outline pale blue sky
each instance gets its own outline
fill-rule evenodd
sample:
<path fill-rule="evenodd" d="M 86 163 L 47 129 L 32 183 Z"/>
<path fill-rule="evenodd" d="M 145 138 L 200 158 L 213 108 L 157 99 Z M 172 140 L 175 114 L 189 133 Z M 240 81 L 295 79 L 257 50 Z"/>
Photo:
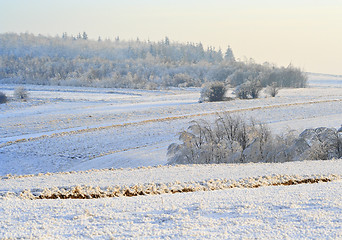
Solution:
<path fill-rule="evenodd" d="M 260 63 L 267 61 L 285 66 L 291 63 L 302 68 L 307 71 L 337 74 L 342 74 L 342 0 L 224 0 L 139 0 L 123 0 L 119 1 L 101 0 L 0 0 L 0 32 L 27 32 L 54 36 L 63 32 L 75 35 L 79 32 L 87 31 L 89 37 L 95 39 L 99 36 L 113 38 L 118 35 L 122 39 L 141 39 L 160 40 L 166 36 L 175 41 L 182 42 L 201 42 L 205 45 L 212 45 L 225 50 L 228 44 L 232 47 L 237 58 L 253 58 Z"/>

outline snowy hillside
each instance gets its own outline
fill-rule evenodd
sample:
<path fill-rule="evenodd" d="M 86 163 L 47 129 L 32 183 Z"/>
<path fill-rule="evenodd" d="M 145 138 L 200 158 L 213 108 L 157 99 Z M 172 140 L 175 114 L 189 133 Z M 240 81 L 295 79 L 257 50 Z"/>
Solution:
<path fill-rule="evenodd" d="M 178 133 L 188 127 L 190 121 L 196 119 L 214 119 L 217 113 L 238 113 L 248 117 L 253 117 L 269 125 L 277 133 L 281 133 L 288 128 L 299 130 L 311 127 L 318 127 L 322 126 L 338 128 L 341 124 L 342 114 L 342 91 L 339 84 L 334 87 L 320 87 L 301 89 L 283 89 L 276 98 L 263 98 L 252 100 L 237 100 L 225 102 L 207 103 L 198 104 L 199 94 L 199 89 L 179 89 L 154 91 L 136 90 L 82 88 L 66 87 L 34 86 L 26 86 L 30 96 L 29 102 L 20 102 L 12 101 L 6 104 L 1 104 L 0 127 L 0 154 L 1 164 L 0 175 L 13 174 L 28 174 L 44 172 L 55 172 L 92 169 L 149 166 L 154 166 L 166 163 L 166 148 L 171 143 L 177 141 Z M 1 85 L 0 89 L 10 97 L 16 86 L 12 85 Z"/>
<path fill-rule="evenodd" d="M 0 106 L 0 238 L 68 239 L 72 238 L 89 239 L 163 239 L 239 239 L 243 238 L 254 239 L 342 239 L 342 159 L 279 163 L 267 163 L 165 166 L 167 146 L 178 141 L 178 133 L 188 127 L 191 120 L 196 119 L 214 120 L 217 113 L 238 113 L 248 118 L 253 117 L 271 127 L 274 132 L 281 133 L 290 128 L 299 131 L 312 127 L 340 127 L 342 123 L 342 78 L 336 76 L 310 75 L 309 88 L 301 89 L 282 89 L 274 99 L 263 95 L 259 99 L 209 103 L 198 103 L 200 89 L 194 88 L 147 91 L 143 90 L 60 87 L 27 85 L 29 96 L 28 102 L 10 101 Z M 11 97 L 16 86 L 2 84 L 0 91 Z"/>

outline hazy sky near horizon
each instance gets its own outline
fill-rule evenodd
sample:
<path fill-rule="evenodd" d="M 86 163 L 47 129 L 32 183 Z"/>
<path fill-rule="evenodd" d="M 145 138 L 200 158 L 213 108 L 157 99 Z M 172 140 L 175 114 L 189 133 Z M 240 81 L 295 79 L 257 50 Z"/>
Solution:
<path fill-rule="evenodd" d="M 67 32 L 70 36 L 85 31 L 89 37 L 95 39 L 99 37 L 113 39 L 116 35 L 125 40 L 136 39 L 158 41 L 167 36 L 173 41 L 182 42 L 201 42 L 206 46 L 211 45 L 224 51 L 229 44 L 232 48 L 237 59 L 252 58 L 259 63 L 267 61 L 279 65 L 286 66 L 290 63 L 307 71 L 336 74 L 342 75 L 342 0 L 212 0 L 208 1 L 200 0 L 78 0 L 0 0 L 0 33 L 11 32 L 26 32 L 53 36 Z"/>

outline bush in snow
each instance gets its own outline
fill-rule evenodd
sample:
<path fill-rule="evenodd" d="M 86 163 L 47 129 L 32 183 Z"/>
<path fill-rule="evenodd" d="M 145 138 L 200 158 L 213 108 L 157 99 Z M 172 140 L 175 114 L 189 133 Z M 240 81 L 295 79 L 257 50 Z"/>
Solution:
<path fill-rule="evenodd" d="M 203 120 L 199 121 L 192 121 L 190 126 L 187 131 L 182 131 L 179 138 L 182 143 L 178 144 L 174 143 L 170 145 L 168 149 L 169 164 L 187 164 L 210 163 L 220 163 L 253 162 L 263 161 L 268 162 L 274 160 L 273 146 L 275 141 L 273 139 L 270 131 L 267 126 L 255 122 L 254 120 L 246 121 L 238 116 L 224 115 L 226 116 L 219 116 L 213 125 Z"/>
<path fill-rule="evenodd" d="M 265 90 L 265 93 L 269 94 L 271 97 L 275 97 L 278 94 L 279 90 L 279 89 L 276 82 L 271 83 L 273 84 L 267 86 Z"/>
<path fill-rule="evenodd" d="M 260 81 L 256 80 L 249 80 L 236 87 L 235 92 L 236 96 L 241 99 L 247 99 L 252 98 L 254 99 L 259 97 L 259 94 L 262 88 Z"/>
<path fill-rule="evenodd" d="M 318 159 L 325 160 L 335 158 L 342 158 L 342 136 L 336 129 L 332 128 L 321 127 L 314 129 L 307 129 L 301 133 L 290 150 L 293 159 L 296 160 L 308 159 L 313 160 Z"/>
<path fill-rule="evenodd" d="M 24 87 L 20 86 L 21 87 L 17 87 L 14 92 L 14 96 L 16 99 L 23 100 L 27 100 L 28 96 L 28 92 L 27 91 Z"/>
<path fill-rule="evenodd" d="M 8 100 L 6 95 L 2 92 L 0 92 L 0 104 L 6 103 Z"/>
<path fill-rule="evenodd" d="M 265 124 L 256 123 L 253 119 L 247 121 L 238 116 L 225 115 L 218 117 L 215 122 L 211 124 L 204 120 L 196 121 L 192 121 L 188 129 L 180 133 L 179 139 L 181 143 L 173 143 L 168 148 L 168 164 L 200 164 L 223 163 L 271 162 L 281 162 L 302 160 L 309 159 L 323 159 L 342 158 L 342 135 L 336 129 L 330 128 L 307 129 L 297 137 L 293 131 L 288 131 L 285 135 L 274 136 Z"/>
<path fill-rule="evenodd" d="M 202 89 L 201 91 L 200 102 L 209 101 L 207 102 L 223 101 L 227 90 L 224 84 L 220 82 L 213 82 L 215 83 L 210 83 L 205 85 Z"/>

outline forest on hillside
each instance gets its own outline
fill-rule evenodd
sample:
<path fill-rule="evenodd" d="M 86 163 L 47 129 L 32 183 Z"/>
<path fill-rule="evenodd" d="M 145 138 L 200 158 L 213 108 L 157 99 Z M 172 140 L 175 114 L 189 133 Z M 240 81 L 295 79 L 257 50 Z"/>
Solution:
<path fill-rule="evenodd" d="M 159 42 L 132 40 L 128 41 L 122 40 L 117 37 L 113 40 L 106 39 L 90 40 L 85 32 L 75 37 L 65 33 L 61 36 L 51 37 L 26 33 L 19 34 L 13 33 L 0 34 L 0 83 L 79 86 L 96 87 L 154 89 L 173 87 L 199 87 L 208 82 L 222 82 L 232 87 L 236 87 L 247 81 L 257 81 L 264 87 L 275 83 L 280 87 L 305 87 L 307 80 L 305 73 L 300 69 L 290 65 L 286 67 L 279 67 L 268 63 L 258 64 L 253 61 L 239 61 L 234 58 L 233 50 L 229 47 L 223 52 L 212 47 L 204 48 L 201 43 L 180 43 L 172 41 L 167 37 Z"/>

